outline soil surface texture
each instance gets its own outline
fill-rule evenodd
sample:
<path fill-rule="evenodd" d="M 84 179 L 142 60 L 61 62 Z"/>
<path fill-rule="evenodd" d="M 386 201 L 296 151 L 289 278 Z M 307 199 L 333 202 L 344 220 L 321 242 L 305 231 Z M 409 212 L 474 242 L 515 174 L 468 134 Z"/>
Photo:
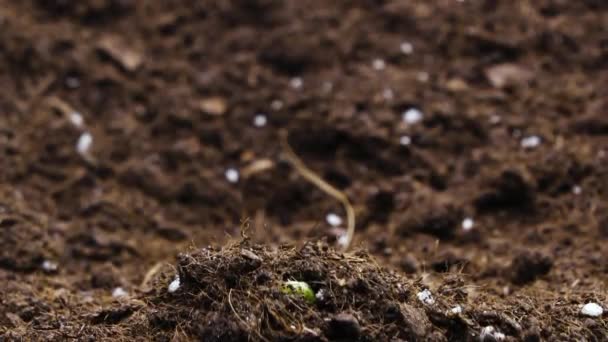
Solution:
<path fill-rule="evenodd" d="M 565 1 L 425 0 L 285 0 L 147 1 L 125 0 L 0 0 L 0 341 L 608 341 L 608 2 L 603 0 Z M 295 154 L 310 171 L 348 198 L 355 215 L 355 236 L 347 251 L 347 209 L 292 161 Z"/>

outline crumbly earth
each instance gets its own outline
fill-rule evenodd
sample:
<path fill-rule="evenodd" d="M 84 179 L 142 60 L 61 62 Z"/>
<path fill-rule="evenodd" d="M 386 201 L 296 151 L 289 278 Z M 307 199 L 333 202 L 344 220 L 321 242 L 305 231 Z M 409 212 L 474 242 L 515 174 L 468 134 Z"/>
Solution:
<path fill-rule="evenodd" d="M 89 0 L 80 1 L 0 0 L 0 292 L 0 340 L 233 340 L 490 341 L 607 341 L 608 316 L 588 317 L 580 313 L 583 304 L 593 302 L 608 310 L 608 3 L 601 0 L 561 1 L 423 0 L 305 1 L 253 0 L 182 1 Z M 356 232 L 351 252 L 335 251 L 344 227 L 330 227 L 325 216 L 331 212 L 347 220 L 341 204 L 307 181 L 284 160 L 284 148 L 278 143 L 281 132 L 287 132 L 289 144 L 308 167 L 348 196 L 356 212 Z M 318 297 L 313 303 L 281 289 L 286 280 L 306 281 Z M 401 116 L 409 109 L 418 109 L 423 116 L 409 115 L 410 123 Z M 239 173 L 235 183 L 224 175 L 231 167 Z M 181 284 L 175 292 L 167 289 L 178 276 Z M 254 122 L 257 114 L 265 114 L 266 123 Z"/>

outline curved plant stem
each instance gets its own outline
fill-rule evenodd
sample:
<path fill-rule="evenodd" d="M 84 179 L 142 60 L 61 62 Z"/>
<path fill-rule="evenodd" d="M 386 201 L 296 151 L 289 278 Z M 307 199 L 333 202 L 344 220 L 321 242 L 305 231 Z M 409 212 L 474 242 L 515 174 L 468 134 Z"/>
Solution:
<path fill-rule="evenodd" d="M 342 246 L 343 250 L 348 250 L 354 236 L 355 228 L 355 212 L 348 198 L 344 193 L 325 181 L 313 171 L 305 165 L 301 159 L 297 156 L 291 147 L 288 142 L 288 132 L 284 130 L 280 132 L 281 143 L 283 147 L 284 154 L 287 160 L 291 165 L 299 174 L 317 187 L 328 195 L 339 201 L 343 206 L 347 216 L 347 222 L 346 241 Z"/>

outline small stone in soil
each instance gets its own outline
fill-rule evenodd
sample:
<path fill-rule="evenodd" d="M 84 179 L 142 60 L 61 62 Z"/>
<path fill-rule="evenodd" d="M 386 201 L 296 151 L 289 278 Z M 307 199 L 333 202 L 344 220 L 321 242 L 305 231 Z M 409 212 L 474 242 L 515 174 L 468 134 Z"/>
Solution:
<path fill-rule="evenodd" d="M 88 154 L 88 152 L 91 146 L 93 141 L 93 137 L 92 136 L 89 132 L 84 132 L 79 138 L 77 142 L 76 147 L 77 151 L 82 155 L 84 155 Z"/>
<path fill-rule="evenodd" d="M 411 108 L 403 112 L 402 117 L 403 121 L 408 124 L 414 124 L 420 122 L 423 118 L 423 114 L 419 109 L 413 108 Z"/>
<path fill-rule="evenodd" d="M 462 228 L 464 231 L 468 231 L 472 229 L 474 226 L 474 221 L 472 218 L 468 218 L 468 217 L 464 219 L 462 223 Z"/>
<path fill-rule="evenodd" d="M 340 236 L 337 241 L 338 246 L 342 247 L 343 248 L 347 246 L 348 242 L 348 238 L 347 234 L 344 234 Z"/>
<path fill-rule="evenodd" d="M 521 140 L 521 147 L 525 149 L 533 149 L 539 146 L 541 142 L 541 138 L 537 136 L 528 136 L 530 137 L 526 137 Z"/>
<path fill-rule="evenodd" d="M 46 272 L 53 272 L 57 271 L 58 267 L 57 263 L 54 262 L 49 260 L 44 260 L 41 265 L 42 269 Z"/>
<path fill-rule="evenodd" d="M 380 70 L 384 70 L 386 66 L 385 61 L 381 59 L 378 58 L 373 60 L 372 65 L 374 69 L 380 71 Z"/>
<path fill-rule="evenodd" d="M 584 305 L 581 310 L 581 314 L 591 317 L 598 317 L 602 316 L 603 312 L 603 308 L 598 304 L 593 302 L 589 302 Z"/>
<path fill-rule="evenodd" d="M 402 42 L 400 45 L 400 51 L 404 54 L 408 55 L 412 54 L 414 49 L 412 44 L 409 42 Z"/>
<path fill-rule="evenodd" d="M 436 302 L 435 301 L 431 293 L 428 289 L 424 289 L 424 290 L 418 293 L 417 296 L 418 299 L 425 304 L 430 305 L 434 304 Z"/>
<path fill-rule="evenodd" d="M 116 298 L 123 297 L 127 296 L 128 295 L 126 291 L 121 287 L 116 287 L 112 292 L 112 297 Z"/>
<path fill-rule="evenodd" d="M 236 169 L 232 168 L 230 168 L 225 171 L 225 176 L 229 183 L 237 183 L 239 179 L 239 173 Z"/>
<path fill-rule="evenodd" d="M 75 127 L 80 128 L 84 125 L 84 120 L 81 114 L 77 112 L 73 112 L 69 114 L 69 117 L 70 121 Z"/>
<path fill-rule="evenodd" d="M 353 315 L 344 313 L 341 313 L 330 319 L 327 329 L 326 334 L 330 339 L 345 340 L 356 340 L 360 337 L 361 333 L 361 328 L 357 319 Z"/>
<path fill-rule="evenodd" d="M 429 79 L 429 74 L 426 72 L 422 71 L 417 74 L 417 80 L 421 82 L 427 82 Z"/>
<path fill-rule="evenodd" d="M 382 93 L 383 98 L 388 101 L 392 100 L 394 97 L 394 93 L 392 89 L 390 88 L 385 88 Z"/>
<path fill-rule="evenodd" d="M 458 314 L 462 313 L 462 307 L 459 305 L 457 305 L 451 309 L 450 312 L 453 314 Z"/>
<path fill-rule="evenodd" d="M 75 89 L 79 87 L 80 86 L 80 82 L 78 78 L 76 77 L 68 77 L 65 81 L 65 83 L 69 89 Z"/>
<path fill-rule="evenodd" d="M 273 100 L 270 105 L 273 110 L 277 111 L 282 109 L 284 104 L 283 105 L 283 101 L 279 100 Z"/>
<path fill-rule="evenodd" d="M 168 291 L 169 293 L 173 293 L 177 291 L 179 289 L 180 285 L 180 280 L 179 276 L 176 276 L 174 280 L 170 283 L 168 287 Z"/>
<path fill-rule="evenodd" d="M 489 119 L 490 124 L 496 125 L 497 124 L 501 122 L 501 117 L 498 115 L 492 115 Z"/>
<path fill-rule="evenodd" d="M 408 136 L 402 136 L 400 139 L 400 145 L 405 146 L 407 146 L 411 144 L 411 138 Z"/>
<path fill-rule="evenodd" d="M 303 86 L 303 82 L 301 78 L 299 77 L 295 77 L 290 80 L 290 86 L 294 89 L 299 89 Z"/>
<path fill-rule="evenodd" d="M 267 123 L 267 119 L 266 115 L 262 114 L 257 114 L 254 118 L 254 126 L 259 127 L 264 127 Z"/>
<path fill-rule="evenodd" d="M 550 271 L 553 265 L 553 261 L 550 257 L 539 252 L 524 251 L 516 256 L 512 261 L 511 268 L 512 273 L 511 278 L 513 283 L 520 285 L 535 281 L 539 277 L 545 275 Z"/>
<path fill-rule="evenodd" d="M 482 329 L 479 338 L 481 342 L 489 342 L 502 341 L 504 340 L 506 336 L 502 333 L 497 330 L 492 326 L 487 326 L 483 328 Z"/>
<path fill-rule="evenodd" d="M 343 223 L 343 221 L 341 217 L 334 213 L 329 213 L 328 215 L 327 213 L 326 219 L 327 223 L 334 227 L 339 226 Z"/>

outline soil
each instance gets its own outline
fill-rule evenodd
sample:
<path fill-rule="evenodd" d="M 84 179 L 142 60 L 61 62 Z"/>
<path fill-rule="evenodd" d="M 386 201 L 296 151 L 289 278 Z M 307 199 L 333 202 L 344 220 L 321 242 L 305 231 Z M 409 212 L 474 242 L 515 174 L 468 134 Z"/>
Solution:
<path fill-rule="evenodd" d="M 541 341 L 608 341 L 608 315 L 582 316 L 581 305 L 592 302 L 608 307 L 608 1 L 474 1 L 320 1 L 236 0 L 182 1 L 87 0 L 83 1 L 0 1 L 0 340 L 319 341 Z M 284 131 L 292 148 L 308 167 L 348 196 L 356 212 L 356 231 L 350 252 L 339 252 L 337 244 L 346 227 L 327 224 L 326 215 L 333 213 L 346 220 L 341 204 L 308 181 L 284 159 L 284 148 L 277 142 Z M 316 295 L 312 301 L 284 287 L 286 281 L 304 281 Z"/>

